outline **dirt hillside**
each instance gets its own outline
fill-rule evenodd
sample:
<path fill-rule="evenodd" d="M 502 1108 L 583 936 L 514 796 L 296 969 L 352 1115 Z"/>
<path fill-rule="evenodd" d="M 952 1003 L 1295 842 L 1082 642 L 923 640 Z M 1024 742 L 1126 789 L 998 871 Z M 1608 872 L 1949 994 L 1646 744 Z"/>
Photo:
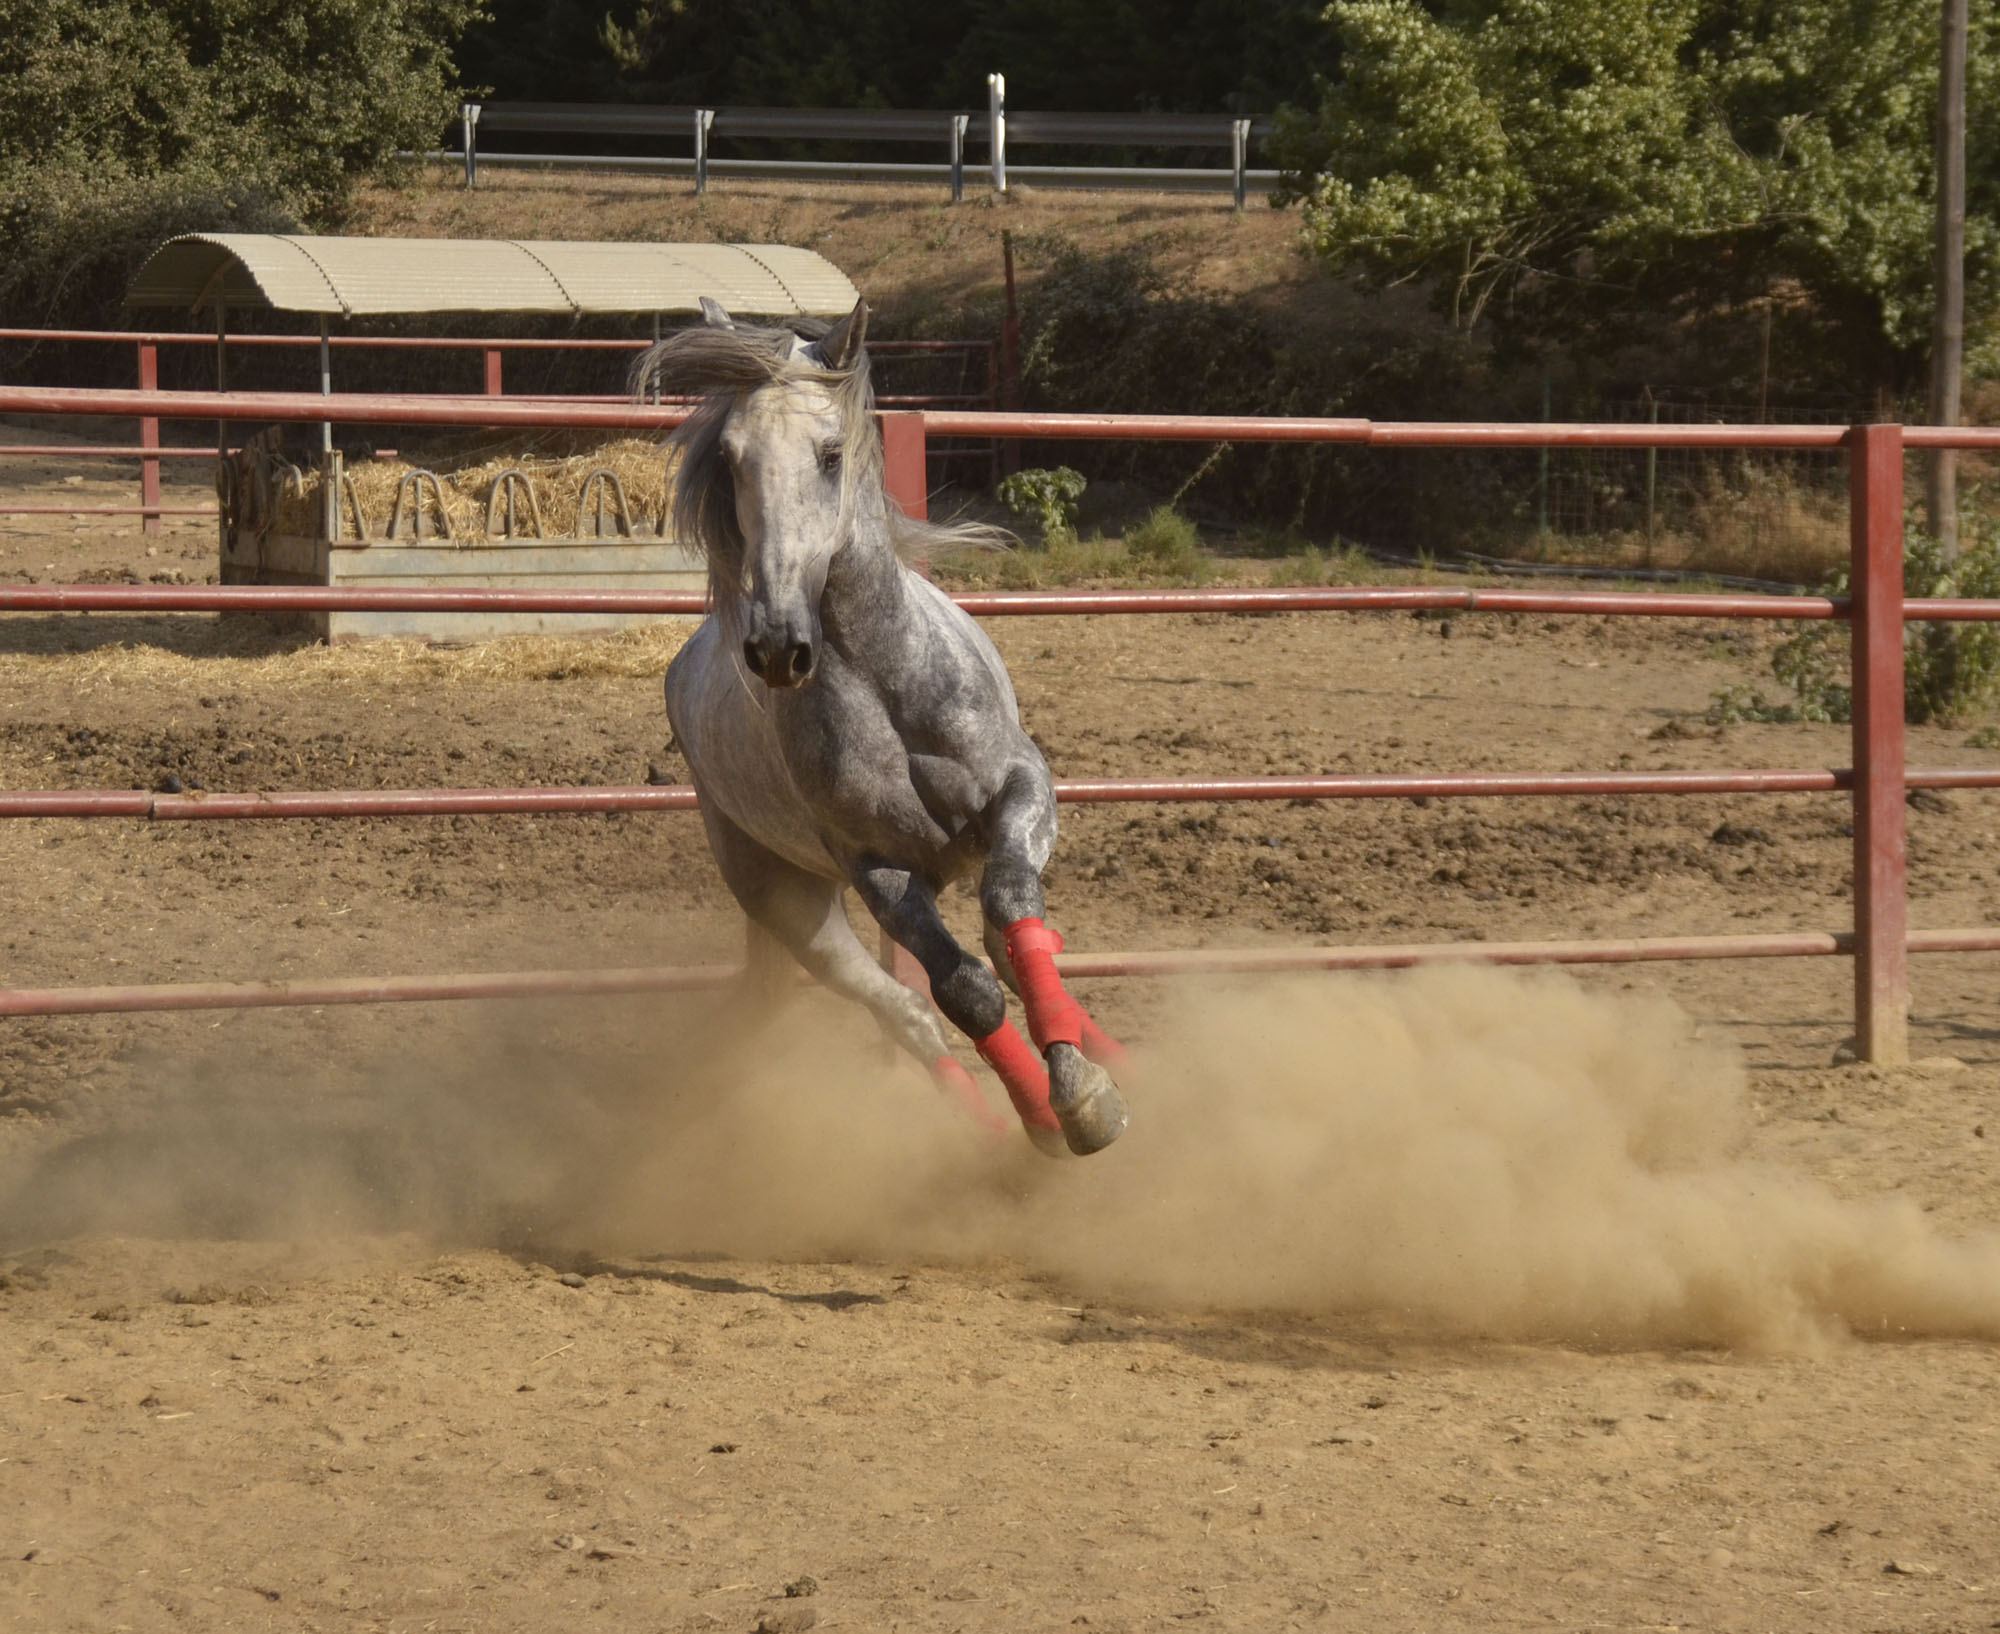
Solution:
<path fill-rule="evenodd" d="M 880 314 L 884 334 L 963 333 L 968 312 L 996 327 L 1001 303 L 1003 229 L 1022 243 L 1021 277 L 1035 276 L 1037 239 L 1062 237 L 1096 253 L 1141 243 L 1155 250 L 1163 267 L 1203 288 L 1247 298 L 1299 325 L 1339 324 L 1367 311 L 1379 320 L 1385 298 L 1358 295 L 1320 273 L 1299 250 L 1299 212 L 1255 200 L 1239 214 L 1225 197 L 1016 188 L 1004 197 L 973 189 L 958 207 L 939 188 L 728 181 L 697 198 L 683 182 L 619 175 L 493 171 L 469 192 L 448 168 L 427 169 L 407 188 L 374 188 L 363 195 L 344 231 L 404 236 L 783 242 L 815 249 L 846 271 Z M 1386 303 L 1406 319 L 1421 322 L 1422 298 L 1398 297 Z"/>

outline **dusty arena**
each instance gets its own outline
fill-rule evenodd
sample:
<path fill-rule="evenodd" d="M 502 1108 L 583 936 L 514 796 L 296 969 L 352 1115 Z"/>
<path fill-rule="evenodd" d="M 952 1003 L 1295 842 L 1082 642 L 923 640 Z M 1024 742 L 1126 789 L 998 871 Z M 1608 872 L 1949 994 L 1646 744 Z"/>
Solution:
<path fill-rule="evenodd" d="M 1837 958 L 1559 972 L 1089 983 L 1083 994 L 1137 1050 L 1132 1134 L 1104 1155 L 1060 1164 L 973 1130 L 854 1013 L 805 991 L 772 1030 L 746 1034 L 715 995 L 8 1021 L 0 1032 L 0 1620 L 10 1629 L 622 1630 L 1433 1629 L 1983 1630 L 2000 1626 L 2000 1014 L 1991 956 L 1918 960 L 1912 1068 L 1852 1064 L 1849 965 Z M 1030 726 L 1060 775 L 1846 765 L 1842 728 L 1704 724 L 1717 688 L 1762 677 L 1773 630 L 1666 621 L 1209 616 L 995 621 Z M 730 961 L 740 929 L 689 815 L 219 823 L 13 822 L 0 827 L 7 986 Z M 1076 950 L 1832 928 L 1850 914 L 1842 795 L 1066 808 L 1050 910 Z M 0 776 L 6 787 L 354 788 L 681 781 L 659 697 L 671 635 L 444 650 L 322 647 L 211 617 L 12 617 L 0 626 Z M 2000 921 L 2000 805 L 1955 793 L 1911 809 L 1914 924 Z M 0 534 L 0 573 L 52 580 L 212 571 L 212 525 L 188 520 L 156 540 L 20 521 Z M 1912 730 L 1912 764 L 1993 764 L 1962 731 Z"/>

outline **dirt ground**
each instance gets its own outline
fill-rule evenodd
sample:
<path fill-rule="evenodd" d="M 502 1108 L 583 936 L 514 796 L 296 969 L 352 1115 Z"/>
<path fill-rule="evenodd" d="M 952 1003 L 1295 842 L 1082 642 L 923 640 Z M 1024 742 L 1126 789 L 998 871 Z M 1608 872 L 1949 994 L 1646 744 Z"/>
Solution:
<path fill-rule="evenodd" d="M 0 1034 L 0 1620 L 10 1629 L 788 1629 L 1541 1628 L 1974 1630 L 2000 1627 L 2000 1248 L 2000 1033 L 1990 957 L 1918 961 L 1913 1069 L 1839 1064 L 1850 1021 L 1843 960 L 1657 966 L 1563 977 L 1346 978 L 1269 987 L 1095 981 L 1085 999 L 1141 1052 L 1128 1141 L 1082 1164 L 981 1144 L 856 1017 L 808 993 L 769 1031 L 741 1037 L 712 997 L 10 1021 Z M 1840 729 L 1701 724 L 1717 687 L 1763 676 L 1771 630 L 1669 622 L 1367 616 L 994 621 L 1029 723 L 1060 775 L 1846 764 Z M 207 824 L 16 822 L 0 827 L 5 985 L 729 960 L 738 929 L 690 817 L 657 816 Z M 1083 949 L 1728 931 L 1845 923 L 1849 843 L 1838 797 L 1069 808 L 1049 880 L 1053 920 Z M 0 776 L 6 786 L 255 789 L 677 780 L 652 648 L 351 655 L 200 617 L 0 623 Z M 1958 793 L 1911 810 L 1914 922 L 1937 926 L 2000 918 L 2000 806 Z M 0 529 L 0 570 L 30 578 L 213 571 L 206 522 L 155 544 L 97 523 Z M 1953 732 L 1915 731 L 1912 764 L 1993 763 Z"/>

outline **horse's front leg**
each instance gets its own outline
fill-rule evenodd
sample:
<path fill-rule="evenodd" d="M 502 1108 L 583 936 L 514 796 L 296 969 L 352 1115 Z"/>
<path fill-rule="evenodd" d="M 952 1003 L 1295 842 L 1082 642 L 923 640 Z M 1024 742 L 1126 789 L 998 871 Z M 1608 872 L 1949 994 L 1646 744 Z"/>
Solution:
<path fill-rule="evenodd" d="M 1007 1018 L 1004 994 L 992 971 L 962 948 L 943 923 L 932 888 L 907 870 L 865 859 L 850 870 L 849 879 L 871 914 L 890 936 L 913 955 L 925 971 L 938 1010 L 973 1041 L 978 1052 L 999 1077 L 1028 1135 L 1039 1146 L 1059 1152 L 1067 1131 L 1051 1108 L 1049 1074 Z"/>
<path fill-rule="evenodd" d="M 1044 923 L 1045 903 L 1040 876 L 1053 844 L 1056 823 L 1053 793 L 1046 780 L 1023 771 L 1010 778 L 988 818 L 989 852 L 979 887 L 986 943 L 998 967 L 1010 970 L 1027 1014 L 1031 1036 L 1048 1063 L 1051 1105 L 1072 1151 L 1085 1155 L 1109 1145 L 1123 1133 L 1129 1120 L 1125 1105 L 1105 1065 L 1121 1065 L 1125 1053 L 1065 990 L 1054 963 L 1063 939 Z"/>

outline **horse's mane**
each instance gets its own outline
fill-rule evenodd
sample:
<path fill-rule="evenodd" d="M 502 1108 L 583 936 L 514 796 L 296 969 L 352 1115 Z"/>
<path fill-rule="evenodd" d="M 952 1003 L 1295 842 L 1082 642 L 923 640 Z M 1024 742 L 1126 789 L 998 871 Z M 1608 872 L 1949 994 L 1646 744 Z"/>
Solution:
<path fill-rule="evenodd" d="M 699 398 L 693 412 L 668 441 L 678 452 L 672 515 L 676 535 L 700 550 L 707 561 L 711 602 L 726 612 L 743 596 L 745 543 L 737 523 L 733 479 L 721 452 L 721 435 L 726 418 L 742 395 L 774 384 L 809 381 L 830 389 L 842 426 L 842 530 L 852 530 L 857 517 L 856 497 L 882 493 L 885 467 L 865 344 L 850 367 L 830 370 L 795 344 L 799 338 L 818 339 L 829 326 L 814 319 L 799 319 L 795 327 L 771 328 L 736 323 L 733 327 L 692 326 L 668 336 L 642 354 L 630 375 L 634 398 L 670 396 Z M 907 518 L 893 501 L 884 501 L 888 543 L 905 562 L 969 548 L 989 549 L 1009 538 L 1002 530 L 973 522 L 931 523 Z"/>

